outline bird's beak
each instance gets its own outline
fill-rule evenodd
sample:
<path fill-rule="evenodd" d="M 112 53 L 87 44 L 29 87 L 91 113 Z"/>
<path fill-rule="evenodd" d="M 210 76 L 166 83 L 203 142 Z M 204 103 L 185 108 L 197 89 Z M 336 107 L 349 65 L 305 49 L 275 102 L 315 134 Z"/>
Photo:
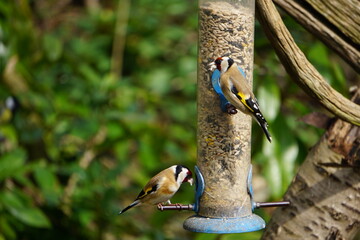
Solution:
<path fill-rule="evenodd" d="M 216 68 L 215 62 L 211 62 L 208 66 L 209 66 L 209 70 L 212 71 L 214 71 Z"/>
<path fill-rule="evenodd" d="M 193 178 L 190 178 L 188 181 L 191 186 L 193 185 Z"/>

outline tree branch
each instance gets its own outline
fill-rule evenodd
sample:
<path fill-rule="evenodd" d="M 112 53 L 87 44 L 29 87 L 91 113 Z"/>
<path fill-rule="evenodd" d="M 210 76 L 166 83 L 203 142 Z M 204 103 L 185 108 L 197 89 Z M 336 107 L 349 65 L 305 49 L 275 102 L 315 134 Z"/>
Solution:
<path fill-rule="evenodd" d="M 123 59 L 124 49 L 126 37 L 126 33 L 128 22 L 130 7 L 131 1 L 127 0 L 120 0 L 117 8 L 116 15 L 116 20 L 112 50 L 111 67 L 111 74 L 120 78 L 121 78 L 123 63 Z"/>
<path fill-rule="evenodd" d="M 352 66 L 352 68 L 358 72 L 360 72 L 360 58 L 359 45 L 352 39 L 346 36 L 344 32 L 329 22 L 328 19 L 321 15 L 314 9 L 310 5 L 303 1 L 293 0 L 274 0 L 274 2 L 290 15 L 297 21 L 306 29 L 313 34 L 318 38 L 326 45 L 336 53 L 350 65 Z M 349 17 L 346 22 L 352 21 Z M 343 4 L 345 4 L 349 1 L 344 1 Z M 344 7 L 344 9 L 348 9 L 350 7 Z M 360 13 L 357 14 L 360 16 Z"/>
<path fill-rule="evenodd" d="M 347 36 L 353 41 L 358 44 L 360 44 L 360 24 L 359 26 L 360 19 L 360 15 L 359 0 L 306 0 L 310 5 L 320 13 L 337 28 L 343 33 Z"/>
<path fill-rule="evenodd" d="M 308 94 L 316 99 L 325 108 L 338 117 L 356 125 L 360 125 L 360 106 L 352 102 L 333 89 L 322 77 L 318 71 L 313 67 L 302 52 L 297 46 L 286 27 L 282 21 L 280 16 L 271 0 L 256 0 L 256 10 L 257 16 L 280 60 L 288 73 L 297 84 Z"/>

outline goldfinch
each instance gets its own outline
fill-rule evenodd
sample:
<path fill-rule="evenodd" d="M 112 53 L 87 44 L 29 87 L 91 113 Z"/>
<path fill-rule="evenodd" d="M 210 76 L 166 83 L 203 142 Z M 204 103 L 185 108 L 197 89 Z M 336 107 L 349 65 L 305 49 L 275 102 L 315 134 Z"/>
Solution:
<path fill-rule="evenodd" d="M 258 122 L 270 143 L 272 139 L 268 129 L 268 124 L 260 110 L 257 100 L 252 92 L 250 87 L 240 69 L 234 61 L 234 60 L 228 57 L 220 57 L 210 64 L 213 68 L 217 68 L 220 72 L 220 86 L 223 93 L 226 99 L 234 106 L 239 110 L 246 114 L 250 115 Z"/>
<path fill-rule="evenodd" d="M 143 204 L 155 205 L 160 204 L 165 202 L 170 203 L 170 199 L 178 190 L 182 183 L 189 182 L 191 186 L 193 182 L 192 173 L 187 167 L 180 165 L 174 165 L 162 171 L 153 177 L 145 186 L 134 201 L 134 202 L 118 213 L 121 214 L 133 207 L 142 205 Z"/>

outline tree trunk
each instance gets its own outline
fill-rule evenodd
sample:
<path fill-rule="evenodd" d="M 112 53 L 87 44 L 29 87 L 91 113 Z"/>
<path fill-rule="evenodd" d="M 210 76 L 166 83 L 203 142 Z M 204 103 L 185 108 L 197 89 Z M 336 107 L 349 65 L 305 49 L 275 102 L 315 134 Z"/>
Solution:
<path fill-rule="evenodd" d="M 321 139 L 310 151 L 305 161 L 302 165 L 284 197 L 292 203 L 290 207 L 279 208 L 275 211 L 269 224 L 263 235 L 262 239 L 275 239 L 279 240 L 298 239 L 353 239 L 360 228 L 360 145 L 360 128 L 356 126 L 341 120 L 336 120 L 328 129 Z M 356 102 L 360 102 L 360 89 L 355 96 Z"/>

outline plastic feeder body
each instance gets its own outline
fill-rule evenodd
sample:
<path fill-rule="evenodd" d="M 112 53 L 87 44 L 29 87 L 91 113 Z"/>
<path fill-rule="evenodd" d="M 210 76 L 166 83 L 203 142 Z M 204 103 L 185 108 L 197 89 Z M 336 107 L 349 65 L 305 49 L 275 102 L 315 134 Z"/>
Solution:
<path fill-rule="evenodd" d="M 189 218 L 184 222 L 184 228 L 195 232 L 218 233 L 234 233 L 254 231 L 265 228 L 265 222 L 251 211 L 253 206 L 248 187 L 248 177 L 250 169 L 251 149 L 251 117 L 239 112 L 235 114 L 225 114 L 220 107 L 226 99 L 222 99 L 219 88 L 215 88 L 211 77 L 213 73 L 209 70 L 209 64 L 218 57 L 229 56 L 242 68 L 247 80 L 252 87 L 253 53 L 254 27 L 254 0 L 212 1 L 199 0 L 199 37 L 198 88 L 198 99 L 197 166 L 203 178 L 204 185 L 202 194 L 195 205 L 196 215 Z"/>

